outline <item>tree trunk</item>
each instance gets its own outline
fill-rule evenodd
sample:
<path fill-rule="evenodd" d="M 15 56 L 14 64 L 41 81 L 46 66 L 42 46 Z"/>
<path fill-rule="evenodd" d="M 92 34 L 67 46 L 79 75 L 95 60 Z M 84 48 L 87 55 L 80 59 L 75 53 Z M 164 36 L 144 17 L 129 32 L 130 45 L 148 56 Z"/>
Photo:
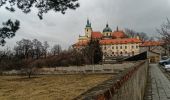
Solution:
<path fill-rule="evenodd" d="M 31 78 L 31 72 L 28 73 L 28 78 Z"/>

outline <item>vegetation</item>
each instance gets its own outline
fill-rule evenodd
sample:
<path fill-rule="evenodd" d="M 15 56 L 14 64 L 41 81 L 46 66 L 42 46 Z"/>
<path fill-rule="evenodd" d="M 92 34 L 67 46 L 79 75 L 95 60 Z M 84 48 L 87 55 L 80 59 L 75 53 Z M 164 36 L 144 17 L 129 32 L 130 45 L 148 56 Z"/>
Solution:
<path fill-rule="evenodd" d="M 54 45 L 51 49 L 49 48 L 50 46 L 47 41 L 42 42 L 36 39 L 31 40 L 27 39 L 23 39 L 21 40 L 16 42 L 16 44 L 13 50 L 10 50 L 8 47 L 6 50 L 2 51 L 0 51 L 0 71 L 11 70 L 15 69 L 17 70 L 21 70 L 30 78 L 32 74 L 34 74 L 35 73 L 37 68 L 44 67 L 48 67 L 67 66 L 74 65 L 78 66 L 86 64 L 97 64 L 102 61 L 102 51 L 100 47 L 99 42 L 98 40 L 91 40 L 86 47 L 79 50 L 71 48 L 67 50 L 63 51 L 62 50 L 61 46 L 58 44 Z"/>
<path fill-rule="evenodd" d="M 170 42 L 170 22 L 168 18 L 165 24 L 164 22 L 163 24 L 162 24 L 160 29 L 157 29 L 158 33 L 160 33 L 161 37 L 162 35 L 162 39 L 165 43 L 169 44 Z"/>
<path fill-rule="evenodd" d="M 163 47 L 168 51 L 166 52 L 165 50 L 165 55 L 166 53 L 169 57 L 170 53 L 170 44 L 169 46 L 170 42 L 170 22 L 168 18 L 167 17 L 167 21 L 161 25 L 160 29 L 157 29 L 157 31 L 161 36 L 160 41 L 161 39 L 163 43 L 164 41 L 164 43 Z"/>
<path fill-rule="evenodd" d="M 111 75 L 107 74 L 103 75 L 52 75 L 38 76 L 31 79 L 25 78 L 26 77 L 14 76 L 0 76 L 0 100 L 24 100 L 30 98 L 28 99 L 37 100 L 71 100 L 82 93 L 106 80 L 113 76 L 110 74 Z"/>
<path fill-rule="evenodd" d="M 92 64 L 99 64 L 97 63 L 102 62 L 103 53 L 99 43 L 99 40 L 95 40 L 91 39 L 87 46 L 83 49 L 82 48 L 83 52 L 88 59 L 91 65 Z"/>
<path fill-rule="evenodd" d="M 14 22 L 9 19 L 8 21 L 3 23 L 3 27 L 1 28 L 0 29 L 0 46 L 4 46 L 6 42 L 5 40 L 6 38 L 10 38 L 14 37 L 16 32 L 19 28 L 20 24 L 21 23 L 17 20 Z"/>
<path fill-rule="evenodd" d="M 147 41 L 151 41 L 155 39 L 155 37 L 150 37 L 146 34 L 148 33 L 142 32 L 137 32 L 131 29 L 125 29 L 125 33 L 129 36 L 127 37 L 134 37 L 139 36 L 139 38 L 140 38 L 142 42 Z"/>

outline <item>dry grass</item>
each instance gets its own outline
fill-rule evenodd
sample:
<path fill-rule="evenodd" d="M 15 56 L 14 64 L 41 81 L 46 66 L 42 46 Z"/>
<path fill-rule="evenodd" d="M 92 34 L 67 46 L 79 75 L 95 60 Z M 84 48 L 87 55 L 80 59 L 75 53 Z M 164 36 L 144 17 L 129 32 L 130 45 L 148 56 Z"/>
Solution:
<path fill-rule="evenodd" d="M 52 75 L 48 76 L 38 76 L 37 78 L 33 78 L 29 79 L 23 77 L 17 76 L 0 76 L 0 100 L 70 100 L 77 96 L 88 89 L 97 85 L 98 84 L 111 77 L 113 75 Z"/>

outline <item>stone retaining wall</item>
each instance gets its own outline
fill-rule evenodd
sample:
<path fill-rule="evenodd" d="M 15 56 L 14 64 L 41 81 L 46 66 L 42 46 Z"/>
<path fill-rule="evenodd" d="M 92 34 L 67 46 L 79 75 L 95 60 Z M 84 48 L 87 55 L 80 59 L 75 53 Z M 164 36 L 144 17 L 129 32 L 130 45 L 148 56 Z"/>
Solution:
<path fill-rule="evenodd" d="M 82 94 L 76 98 L 74 99 L 76 100 L 80 100 L 78 99 L 85 100 L 143 100 L 144 93 L 147 77 L 148 65 L 148 61 L 140 61 L 140 62 L 135 65 L 135 66 L 130 68 L 119 75 L 110 79 L 95 87 Z"/>
<path fill-rule="evenodd" d="M 34 71 L 33 74 L 49 75 L 50 74 L 106 74 L 104 73 L 109 74 L 114 74 L 112 73 L 116 74 L 122 72 L 122 71 L 127 69 L 135 65 L 137 63 L 135 62 L 122 62 L 124 63 L 110 64 L 106 64 L 98 65 L 100 64 L 95 65 L 91 65 L 77 66 L 61 67 L 48 68 L 44 67 L 45 68 L 39 68 Z M 5 75 L 10 75 L 23 74 L 26 72 L 23 70 L 12 70 L 10 71 L 6 71 L 2 72 L 4 76 Z"/>

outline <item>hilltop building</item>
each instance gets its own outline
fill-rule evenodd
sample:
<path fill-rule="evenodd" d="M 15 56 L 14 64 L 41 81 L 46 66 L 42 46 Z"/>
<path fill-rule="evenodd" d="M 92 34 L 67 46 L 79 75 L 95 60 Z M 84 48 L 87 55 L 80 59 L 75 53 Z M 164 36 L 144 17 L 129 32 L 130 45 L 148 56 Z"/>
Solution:
<path fill-rule="evenodd" d="M 95 31 L 93 31 L 91 24 L 89 20 L 87 20 L 87 23 L 85 27 L 85 31 L 84 36 L 79 36 L 78 42 L 73 45 L 74 48 L 79 49 L 80 49 L 87 45 L 90 39 L 98 39 L 103 52 L 103 57 L 117 57 L 132 56 L 140 53 L 140 49 L 139 46 L 140 46 L 142 42 L 139 38 L 138 36 L 134 37 L 129 37 L 121 30 L 117 27 L 117 28 L 114 32 L 109 26 L 109 24 L 106 24 L 106 26 L 103 30 L 103 32 Z"/>

